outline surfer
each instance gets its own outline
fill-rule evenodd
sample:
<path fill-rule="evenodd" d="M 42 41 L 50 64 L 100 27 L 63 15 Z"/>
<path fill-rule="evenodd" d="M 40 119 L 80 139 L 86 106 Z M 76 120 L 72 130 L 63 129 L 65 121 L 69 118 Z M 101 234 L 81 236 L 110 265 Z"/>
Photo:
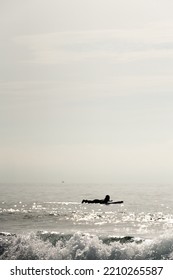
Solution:
<path fill-rule="evenodd" d="M 106 195 L 105 198 L 100 200 L 101 199 L 87 200 L 82 200 L 82 203 L 94 203 L 107 204 L 111 201 L 110 198 L 110 196 L 108 195 Z"/>

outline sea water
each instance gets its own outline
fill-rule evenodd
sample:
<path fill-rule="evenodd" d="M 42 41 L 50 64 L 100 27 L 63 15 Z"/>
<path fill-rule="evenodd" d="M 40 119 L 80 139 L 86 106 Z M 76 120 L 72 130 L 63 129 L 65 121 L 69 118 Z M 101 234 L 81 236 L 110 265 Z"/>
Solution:
<path fill-rule="evenodd" d="M 122 259 L 173 259 L 173 185 L 135 184 L 136 185 L 125 184 L 67 184 L 63 182 L 59 184 L 0 184 L 0 259 L 56 259 L 61 260 L 74 259 L 100 259 L 105 260 Z M 84 199 L 103 199 L 108 193 L 114 201 L 124 200 L 124 204 L 106 205 L 80 203 Z"/>

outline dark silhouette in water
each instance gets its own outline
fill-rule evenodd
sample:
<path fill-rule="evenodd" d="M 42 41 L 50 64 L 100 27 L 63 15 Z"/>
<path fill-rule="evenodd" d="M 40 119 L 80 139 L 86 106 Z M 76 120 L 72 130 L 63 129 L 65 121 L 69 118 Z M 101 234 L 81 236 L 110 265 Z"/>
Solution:
<path fill-rule="evenodd" d="M 106 195 L 105 198 L 100 200 L 101 199 L 87 200 L 82 200 L 82 203 L 93 203 L 108 204 L 110 201 L 111 203 L 110 196 L 108 195 Z"/>

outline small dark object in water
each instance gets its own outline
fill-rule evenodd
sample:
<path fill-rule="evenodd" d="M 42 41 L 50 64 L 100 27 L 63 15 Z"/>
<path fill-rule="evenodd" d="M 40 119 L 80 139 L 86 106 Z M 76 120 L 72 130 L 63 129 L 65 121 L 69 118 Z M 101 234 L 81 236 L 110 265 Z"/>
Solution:
<path fill-rule="evenodd" d="M 108 195 L 106 195 L 105 198 L 100 200 L 101 199 L 88 200 L 84 200 L 86 199 L 82 200 L 82 203 L 86 203 L 91 204 L 91 203 L 96 204 L 107 204 L 105 205 L 114 204 L 119 204 L 124 202 L 122 201 L 114 201 L 110 200 L 110 196 Z"/>

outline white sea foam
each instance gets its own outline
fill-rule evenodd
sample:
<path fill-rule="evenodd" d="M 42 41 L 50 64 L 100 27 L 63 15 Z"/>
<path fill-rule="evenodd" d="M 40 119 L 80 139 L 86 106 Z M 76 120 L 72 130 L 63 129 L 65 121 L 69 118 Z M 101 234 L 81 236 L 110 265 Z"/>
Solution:
<path fill-rule="evenodd" d="M 0 259 L 56 259 L 60 260 L 65 259 L 86 259 L 90 260 L 94 259 L 101 260 L 114 259 L 118 260 L 131 259 L 147 259 L 151 260 L 164 259 L 173 259 L 173 235 L 164 235 L 154 239 L 155 240 L 146 240 L 136 239 L 130 236 L 122 237 L 109 237 L 101 238 L 98 236 L 79 232 L 72 235 L 67 235 L 54 232 L 39 232 L 35 233 L 31 233 L 26 235 L 10 236 L 9 233 L 3 234 L 0 240 Z"/>

